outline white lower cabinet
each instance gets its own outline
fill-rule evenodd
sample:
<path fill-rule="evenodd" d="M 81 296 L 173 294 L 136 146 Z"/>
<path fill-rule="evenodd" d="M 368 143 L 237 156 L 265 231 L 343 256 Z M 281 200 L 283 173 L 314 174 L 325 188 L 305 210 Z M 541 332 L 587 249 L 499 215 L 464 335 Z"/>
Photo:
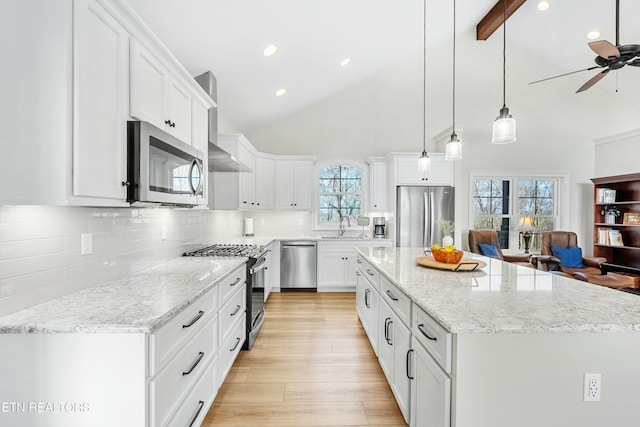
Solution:
<path fill-rule="evenodd" d="M 409 376 L 410 372 L 409 365 L 409 354 L 411 347 L 411 332 L 407 325 L 402 322 L 399 317 L 389 306 L 382 296 L 380 304 L 380 313 L 379 324 L 380 330 L 379 353 L 379 361 L 405 420 L 409 421 L 410 399 L 410 389 L 411 385 Z"/>
<path fill-rule="evenodd" d="M 193 389 L 185 399 L 181 407 L 169 423 L 168 426 L 173 427 L 200 426 L 207 413 L 207 410 L 211 405 L 215 397 L 216 391 L 219 386 L 216 381 L 216 359 L 207 365 L 203 373 Z"/>
<path fill-rule="evenodd" d="M 379 304 L 380 298 L 376 288 L 364 275 L 360 269 L 356 274 L 356 297 L 358 312 L 364 329 L 368 336 L 374 352 L 378 355 L 379 329 Z"/>
<path fill-rule="evenodd" d="M 411 374 L 413 378 L 411 382 L 411 427 L 450 427 L 451 380 L 414 336 L 412 340 L 411 363 L 413 367 Z"/>

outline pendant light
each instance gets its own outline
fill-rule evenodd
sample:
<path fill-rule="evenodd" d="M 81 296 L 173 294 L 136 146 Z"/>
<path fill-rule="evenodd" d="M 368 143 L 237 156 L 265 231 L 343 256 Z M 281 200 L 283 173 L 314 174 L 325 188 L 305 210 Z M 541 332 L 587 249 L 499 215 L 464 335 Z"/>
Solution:
<path fill-rule="evenodd" d="M 429 171 L 431 161 L 426 150 L 426 44 L 427 40 L 426 33 L 426 0 L 424 0 L 423 13 L 424 13 L 423 28 L 423 34 L 424 38 L 423 47 L 423 115 L 422 113 L 423 121 L 423 149 L 420 157 L 418 161 L 418 166 L 420 171 L 423 176 Z"/>
<path fill-rule="evenodd" d="M 445 158 L 448 160 L 458 160 L 462 159 L 462 145 L 457 136 L 455 130 L 455 100 L 456 78 L 456 1 L 454 0 L 453 3 L 453 56 L 452 73 L 453 77 L 452 92 L 452 102 L 453 106 L 452 111 L 452 135 L 446 145 Z"/>
<path fill-rule="evenodd" d="M 503 82 L 503 106 L 500 110 L 499 116 L 496 119 L 493 124 L 492 141 L 493 144 L 506 144 L 516 142 L 516 122 L 509 113 L 509 110 L 506 106 L 506 22 L 507 18 L 506 13 L 506 0 L 503 0 Z"/>

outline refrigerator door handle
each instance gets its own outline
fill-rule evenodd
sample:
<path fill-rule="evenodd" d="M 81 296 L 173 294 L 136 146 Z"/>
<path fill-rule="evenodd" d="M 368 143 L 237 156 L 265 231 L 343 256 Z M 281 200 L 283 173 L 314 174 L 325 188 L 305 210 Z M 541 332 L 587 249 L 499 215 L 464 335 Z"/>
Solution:
<path fill-rule="evenodd" d="M 423 202 L 424 218 L 423 216 L 424 226 L 423 247 L 429 247 L 432 233 L 432 226 L 428 220 L 430 219 L 430 207 L 431 203 L 429 197 L 430 193 L 428 190 L 423 193 Z"/>

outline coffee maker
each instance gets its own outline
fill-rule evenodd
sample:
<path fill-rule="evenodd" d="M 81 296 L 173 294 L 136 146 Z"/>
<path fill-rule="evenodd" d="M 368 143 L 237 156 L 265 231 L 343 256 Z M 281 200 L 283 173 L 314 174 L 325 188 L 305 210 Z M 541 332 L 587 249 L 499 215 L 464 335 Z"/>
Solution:
<path fill-rule="evenodd" d="M 374 217 L 374 238 L 385 238 L 385 217 Z"/>

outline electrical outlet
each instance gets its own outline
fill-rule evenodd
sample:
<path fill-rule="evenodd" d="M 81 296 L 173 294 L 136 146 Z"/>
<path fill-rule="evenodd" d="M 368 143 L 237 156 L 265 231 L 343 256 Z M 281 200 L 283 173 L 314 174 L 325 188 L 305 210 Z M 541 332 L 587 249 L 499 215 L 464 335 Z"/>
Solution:
<path fill-rule="evenodd" d="M 83 233 L 85 234 L 81 234 L 81 255 L 88 255 L 93 253 L 93 235 L 90 233 Z"/>
<path fill-rule="evenodd" d="M 163 241 L 167 239 L 167 226 L 163 224 L 161 227 L 161 240 Z"/>
<path fill-rule="evenodd" d="M 592 374 L 584 373 L 584 401 L 600 401 L 601 393 L 601 374 Z"/>

